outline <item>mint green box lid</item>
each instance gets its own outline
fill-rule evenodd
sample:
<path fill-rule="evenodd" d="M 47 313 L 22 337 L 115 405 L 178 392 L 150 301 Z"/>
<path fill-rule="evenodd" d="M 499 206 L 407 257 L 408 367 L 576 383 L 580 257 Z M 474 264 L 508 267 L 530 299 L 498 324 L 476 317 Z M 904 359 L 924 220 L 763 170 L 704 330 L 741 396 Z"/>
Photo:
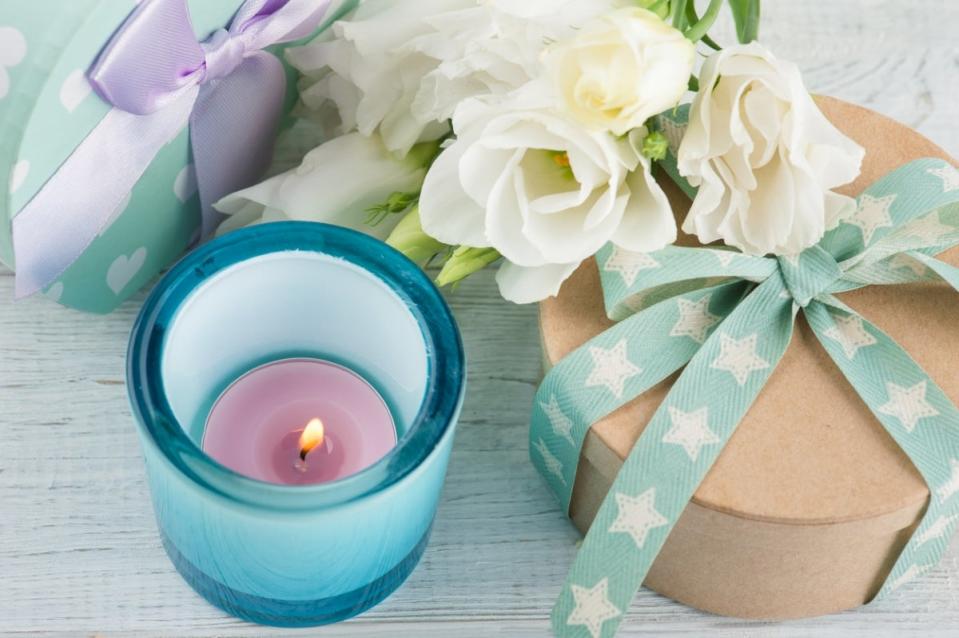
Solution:
<path fill-rule="evenodd" d="M 0 230 L 0 261 L 15 269 L 10 222 L 112 107 L 94 93 L 85 75 L 103 47 L 137 4 L 134 0 L 32 0 L 0 3 L 0 176 L 9 175 L 8 185 L 0 184 Z M 109 313 L 175 260 L 198 238 L 200 207 L 192 164 L 188 129 L 183 131 L 175 140 L 163 148 L 131 192 L 126 207 L 81 256 L 44 294 L 64 305 L 94 313 Z M 201 42 L 216 30 L 227 26 L 243 0 L 187 0 L 195 32 Z M 288 81 L 288 109 L 295 103 L 295 82 Z M 342 11 L 333 10 L 334 1 L 324 28 Z"/>

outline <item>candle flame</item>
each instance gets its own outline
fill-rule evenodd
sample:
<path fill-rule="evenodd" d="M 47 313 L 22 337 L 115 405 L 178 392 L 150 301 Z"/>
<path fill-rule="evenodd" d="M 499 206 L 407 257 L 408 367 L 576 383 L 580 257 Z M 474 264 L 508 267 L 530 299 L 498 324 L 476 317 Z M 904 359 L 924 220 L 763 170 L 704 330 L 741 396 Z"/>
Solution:
<path fill-rule="evenodd" d="M 305 461 L 307 455 L 312 450 L 323 443 L 325 436 L 325 431 L 323 423 L 319 418 L 312 418 L 302 432 L 299 439 L 300 452 L 299 455 L 301 460 Z"/>

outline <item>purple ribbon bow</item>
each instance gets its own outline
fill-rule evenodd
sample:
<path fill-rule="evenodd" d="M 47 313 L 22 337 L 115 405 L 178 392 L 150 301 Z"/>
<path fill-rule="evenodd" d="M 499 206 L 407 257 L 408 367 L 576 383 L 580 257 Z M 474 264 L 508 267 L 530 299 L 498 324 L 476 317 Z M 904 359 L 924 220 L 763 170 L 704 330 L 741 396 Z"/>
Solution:
<path fill-rule="evenodd" d="M 205 42 L 197 43 L 185 0 L 144 0 L 130 15 L 101 54 L 87 76 L 98 95 L 114 106 L 35 196 L 14 218 L 12 225 L 16 267 L 16 297 L 28 296 L 53 283 L 125 208 L 130 191 L 150 165 L 157 153 L 189 124 L 192 149 L 202 211 L 202 237 L 210 236 L 220 218 L 211 205 L 224 195 L 253 184 L 267 168 L 285 97 L 285 72 L 278 58 L 262 50 L 271 45 L 296 40 L 313 33 L 326 12 L 330 0 L 247 0 L 236 13 L 229 28 L 216 31 Z"/>

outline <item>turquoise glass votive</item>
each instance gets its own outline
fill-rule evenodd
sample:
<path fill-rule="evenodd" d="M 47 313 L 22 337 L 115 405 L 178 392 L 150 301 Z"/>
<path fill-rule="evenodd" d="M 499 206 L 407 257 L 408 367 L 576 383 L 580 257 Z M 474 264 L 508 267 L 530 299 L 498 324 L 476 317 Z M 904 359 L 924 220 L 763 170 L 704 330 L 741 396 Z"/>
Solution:
<path fill-rule="evenodd" d="M 128 355 L 128 389 L 144 452 L 149 484 L 162 543 L 178 571 L 197 592 L 231 614 L 257 623 L 281 626 L 311 626 L 344 620 L 374 606 L 396 589 L 414 569 L 425 549 L 440 495 L 465 386 L 465 362 L 460 336 L 451 312 L 435 287 L 418 267 L 385 244 L 350 230 L 316 223 L 282 222 L 242 229 L 203 245 L 175 266 L 149 296 L 133 329 Z M 249 478 L 216 462 L 201 449 L 206 418 L 219 395 L 243 374 L 270 362 L 294 358 L 321 359 L 347 367 L 366 379 L 387 402 L 397 429 L 397 444 L 383 459 L 356 473 L 332 482 L 310 485 L 282 485 Z"/>

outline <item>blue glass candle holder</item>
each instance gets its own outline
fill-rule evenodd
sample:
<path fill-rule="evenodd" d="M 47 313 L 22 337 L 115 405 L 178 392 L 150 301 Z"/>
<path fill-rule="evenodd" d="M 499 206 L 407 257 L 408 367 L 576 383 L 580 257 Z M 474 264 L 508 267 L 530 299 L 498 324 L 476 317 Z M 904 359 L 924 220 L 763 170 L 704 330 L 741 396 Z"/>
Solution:
<path fill-rule="evenodd" d="M 163 278 L 147 300 L 134 326 L 128 356 L 128 388 L 142 443 L 154 508 L 163 544 L 177 570 L 199 594 L 231 614 L 257 623 L 281 626 L 310 626 L 340 621 L 372 607 L 394 591 L 414 569 L 425 549 L 440 494 L 465 387 L 465 365 L 461 340 L 451 312 L 432 283 L 412 262 L 382 243 L 350 230 L 314 223 L 282 222 L 246 228 L 209 242 L 186 257 Z M 358 473 L 330 483 L 302 486 L 265 483 L 237 473 L 211 459 L 200 447 L 207 414 L 220 393 L 243 374 L 269 361 L 301 357 L 324 359 L 347 366 L 371 382 L 388 403 L 397 426 L 398 444 L 386 457 Z"/>

